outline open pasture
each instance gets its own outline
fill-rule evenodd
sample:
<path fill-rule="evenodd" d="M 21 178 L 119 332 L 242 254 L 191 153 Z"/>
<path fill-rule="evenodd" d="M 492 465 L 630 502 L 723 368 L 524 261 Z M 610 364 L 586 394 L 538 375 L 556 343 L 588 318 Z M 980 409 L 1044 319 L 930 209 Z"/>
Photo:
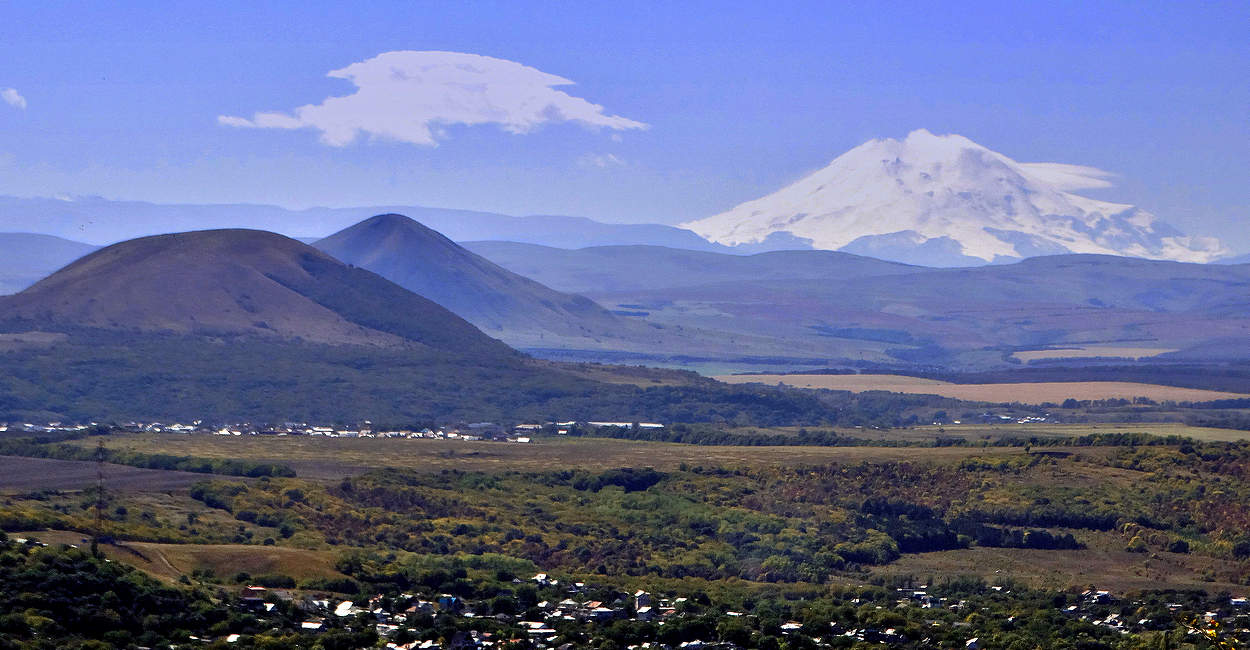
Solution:
<path fill-rule="evenodd" d="M 476 471 L 543 471 L 578 468 L 596 470 L 624 467 L 676 468 L 683 463 L 692 466 L 751 467 L 891 460 L 957 460 L 971 456 L 1023 455 L 1021 448 L 902 447 L 712 446 L 629 441 L 600 438 L 544 438 L 530 444 L 472 441 L 417 439 L 366 439 L 289 436 L 219 436 L 203 434 L 135 434 L 110 436 L 107 443 L 111 449 L 201 457 L 261 460 L 289 465 L 303 478 L 337 479 L 376 468 L 391 467 L 429 471 L 452 469 Z M 82 440 L 76 444 L 95 445 L 95 440 Z"/>
<path fill-rule="evenodd" d="M 1114 433 L 1142 433 L 1160 437 L 1177 436 L 1207 442 L 1250 440 L 1250 431 L 1220 428 L 1192 426 L 1181 423 L 1166 422 L 1150 423 L 1092 423 L 1070 424 L 1038 423 L 1019 424 L 1013 423 L 995 424 L 925 425 L 890 433 L 908 439 L 920 440 L 957 437 L 971 440 L 988 439 L 1047 437 L 1078 437 L 1090 435 Z"/>
<path fill-rule="evenodd" d="M 276 546 L 264 546 L 252 544 L 174 544 L 130 541 L 120 541 L 114 544 L 101 544 L 99 548 L 108 559 L 136 567 L 156 577 L 171 581 L 195 571 L 208 571 L 220 578 L 228 579 L 238 573 L 245 572 L 253 576 L 266 575 L 286 575 L 299 581 L 311 578 L 345 578 L 334 567 L 336 553 L 330 550 L 310 550 Z M 47 530 L 12 533 L 14 537 L 33 538 L 45 543 L 75 545 L 85 549 L 90 543 L 89 535 L 74 531 Z"/>
<path fill-rule="evenodd" d="M 976 423 L 925 425 L 885 430 L 870 430 L 850 428 L 834 428 L 839 435 L 882 441 L 882 443 L 924 444 L 942 440 L 960 439 L 975 442 L 1056 438 L 1070 438 L 1102 434 L 1135 433 L 1161 437 L 1177 436 L 1207 442 L 1222 442 L 1250 440 L 1250 431 L 1221 428 L 1193 426 L 1176 422 L 1119 423 L 1029 423 L 1003 422 L 986 424 Z M 764 434 L 795 437 L 803 427 L 790 426 L 765 428 L 753 427 L 742 427 L 730 429 L 734 434 Z"/>
<path fill-rule="evenodd" d="M 769 385 L 782 384 L 799 388 L 842 390 L 854 392 L 881 391 L 915 394 L 930 394 L 964 400 L 997 403 L 1022 403 L 1026 404 L 1061 403 L 1069 398 L 1081 400 L 1130 399 L 1142 397 L 1157 401 L 1183 401 L 1200 402 L 1224 399 L 1250 398 L 1250 395 L 1219 391 L 1184 388 L 1151 384 L 1114 381 L 958 384 L 929 379 L 894 375 L 795 375 L 732 375 L 715 377 L 720 381 L 737 384 L 758 383 Z"/>
<path fill-rule="evenodd" d="M 1056 550 L 974 547 L 974 548 L 907 554 L 889 564 L 872 568 L 872 574 L 884 576 L 913 575 L 921 579 L 972 576 L 981 578 L 992 584 L 1000 580 L 1018 580 L 1034 587 L 1058 589 L 1097 587 L 1119 593 L 1150 589 L 1245 590 L 1228 578 L 1237 571 L 1237 562 L 1201 556 L 1159 552 L 1149 554 L 1133 553 L 1123 550 L 1091 548 L 1075 550 Z M 1203 573 L 1217 577 L 1204 580 Z"/>

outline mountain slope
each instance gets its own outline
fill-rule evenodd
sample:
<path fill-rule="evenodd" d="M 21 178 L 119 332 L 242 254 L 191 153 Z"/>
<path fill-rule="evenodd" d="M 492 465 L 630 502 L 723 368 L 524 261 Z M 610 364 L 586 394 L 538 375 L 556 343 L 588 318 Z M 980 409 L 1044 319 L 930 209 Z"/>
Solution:
<path fill-rule="evenodd" d="M 466 248 L 510 270 L 563 291 L 595 294 L 750 281 L 804 279 L 842 279 L 908 273 L 919 269 L 907 265 L 832 251 L 781 251 L 744 255 L 695 251 L 655 246 L 597 246 L 571 250 L 512 242 L 480 241 L 463 243 Z"/>
<path fill-rule="evenodd" d="M 137 332 L 243 336 L 337 344 L 364 344 L 376 346 L 414 346 L 457 354 L 510 356 L 515 353 L 440 306 L 362 269 L 354 269 L 307 245 L 274 233 L 249 230 L 216 230 L 154 236 L 119 243 L 90 254 L 14 296 L 0 299 L 0 320 Z"/>
<path fill-rule="evenodd" d="M 393 213 L 373 217 L 314 243 L 315 247 L 343 261 L 372 271 L 409 290 L 432 299 L 482 329 L 508 340 L 544 333 L 554 337 L 622 336 L 625 325 L 620 319 L 587 298 L 558 292 L 530 279 L 523 277 L 461 247 L 442 235 L 405 216 Z"/>
<path fill-rule="evenodd" d="M 1032 258 L 1012 264 L 946 269 L 912 267 L 911 272 L 877 276 L 740 280 L 702 285 L 586 293 L 607 306 L 626 305 L 646 314 L 649 321 L 664 324 L 683 323 L 737 334 L 769 333 L 797 345 L 814 340 L 856 342 L 851 359 L 882 360 L 886 358 L 933 365 L 956 364 L 973 366 L 1003 362 L 1002 350 L 1043 346 L 1124 345 L 1161 349 L 1186 349 L 1216 341 L 1250 341 L 1250 265 L 1210 265 L 1091 255 L 1063 255 Z"/>
<path fill-rule="evenodd" d="M 758 243 L 780 235 L 810 242 L 813 247 L 931 265 L 963 265 L 1069 252 L 1118 255 L 1208 263 L 1226 254 L 1215 239 L 1186 236 L 1135 206 L 1093 200 L 1074 194 L 1070 190 L 1107 186 L 1104 172 L 1080 166 L 1048 163 L 1021 164 L 958 135 L 937 136 L 919 129 L 902 140 L 872 140 L 836 158 L 830 165 L 770 195 L 741 204 L 724 213 L 681 225 L 712 241 L 729 246 Z"/>
<path fill-rule="evenodd" d="M 54 236 L 22 232 L 18 233 L 0 233 L 0 281 L 0 294 L 10 294 L 23 290 L 49 274 L 97 248 L 91 245 Z"/>

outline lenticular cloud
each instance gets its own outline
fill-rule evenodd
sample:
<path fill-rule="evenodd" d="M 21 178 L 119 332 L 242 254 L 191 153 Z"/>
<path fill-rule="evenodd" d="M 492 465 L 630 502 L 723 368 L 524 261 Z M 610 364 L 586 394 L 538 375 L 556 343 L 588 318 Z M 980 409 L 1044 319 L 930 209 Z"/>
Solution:
<path fill-rule="evenodd" d="M 246 128 L 319 129 L 323 143 L 342 147 L 355 141 L 360 135 L 427 146 L 435 146 L 442 126 L 496 124 L 509 133 L 524 134 L 543 124 L 557 122 L 576 122 L 588 127 L 618 130 L 647 128 L 646 124 L 618 116 L 605 114 L 603 107 L 555 89 L 574 82 L 512 61 L 466 53 L 431 51 L 394 51 L 327 73 L 330 77 L 348 80 L 358 88 L 350 95 L 327 98 L 319 104 L 302 105 L 291 112 L 257 112 L 250 118 L 219 115 L 219 124 Z"/>

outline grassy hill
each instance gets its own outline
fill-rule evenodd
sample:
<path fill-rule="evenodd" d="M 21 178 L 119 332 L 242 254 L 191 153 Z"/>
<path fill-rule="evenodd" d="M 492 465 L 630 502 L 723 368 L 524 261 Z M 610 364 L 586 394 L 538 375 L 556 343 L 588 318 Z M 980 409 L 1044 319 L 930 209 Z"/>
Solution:
<path fill-rule="evenodd" d="M 364 270 L 352 268 L 307 245 L 273 233 L 245 230 L 216 230 L 164 235 L 127 241 L 90 254 L 17 295 L 0 299 L 0 320 L 31 325 L 31 329 L 60 326 L 89 327 L 132 332 L 243 336 L 337 344 L 362 344 L 390 347 L 414 346 L 469 355 L 510 356 L 512 352 L 440 306 Z"/>
<path fill-rule="evenodd" d="M 532 343 L 546 338 L 549 346 L 556 347 L 563 342 L 576 346 L 595 345 L 586 339 L 603 338 L 619 339 L 638 333 L 636 325 L 614 315 L 587 298 L 559 292 L 507 270 L 463 248 L 437 232 L 407 217 L 395 213 L 373 217 L 317 242 L 316 247 L 340 260 L 372 271 L 447 308 L 484 331 L 510 342 Z"/>

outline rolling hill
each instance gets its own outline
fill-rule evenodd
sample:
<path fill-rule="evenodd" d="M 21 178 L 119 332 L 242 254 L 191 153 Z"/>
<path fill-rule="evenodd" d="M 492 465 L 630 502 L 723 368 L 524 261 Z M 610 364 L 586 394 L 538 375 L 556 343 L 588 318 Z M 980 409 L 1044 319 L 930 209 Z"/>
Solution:
<path fill-rule="evenodd" d="M 385 214 L 370 218 L 315 243 L 315 247 L 345 262 L 374 272 L 447 308 L 484 331 L 515 345 L 530 345 L 545 341 L 549 347 L 595 347 L 593 339 L 629 337 L 635 327 L 585 297 L 559 292 L 508 270 L 463 248 L 437 232 L 407 217 L 396 214 Z"/>
<path fill-rule="evenodd" d="M 90 254 L 14 296 L 0 299 L 0 316 L 3 320 L 155 333 L 265 337 L 333 344 L 362 344 L 378 346 L 419 345 L 429 349 L 459 353 L 509 355 L 510 350 L 435 303 L 364 270 L 355 269 L 307 245 L 274 233 L 249 230 L 216 230 L 154 236 L 118 243 Z"/>
<path fill-rule="evenodd" d="M 916 272 L 918 267 L 833 251 L 780 251 L 741 255 L 687 250 L 656 246 L 601 246 L 565 249 L 512 242 L 476 241 L 462 244 L 467 248 L 514 272 L 530 277 L 560 290 L 581 293 L 600 293 L 696 286 L 711 284 L 768 280 L 856 278 Z"/>
<path fill-rule="evenodd" d="M 470 242 L 466 246 L 515 271 L 530 274 L 557 288 L 581 292 L 611 309 L 629 310 L 652 323 L 696 328 L 742 336 L 770 336 L 793 343 L 795 349 L 822 349 L 847 361 L 989 368 L 1020 362 L 1011 358 L 1012 350 L 1067 347 L 1086 359 L 1140 351 L 1158 355 L 1159 360 L 1178 358 L 1245 358 L 1250 331 L 1250 265 L 1195 264 L 1101 255 L 1036 256 L 1016 263 L 947 269 L 909 266 L 830 251 L 787 251 L 746 256 L 684 251 L 654 247 L 601 247 L 573 250 L 558 250 L 501 242 Z M 1038 354 L 1038 358 L 1061 358 L 1060 354 Z"/>
<path fill-rule="evenodd" d="M 750 421 L 819 421 L 833 415 L 829 407 L 813 397 L 775 391 L 724 386 L 689 373 L 567 365 L 533 359 L 486 335 L 450 311 L 367 270 L 348 265 L 308 245 L 267 231 L 217 230 L 154 236 L 118 243 L 90 254 L 14 296 L 0 297 L 0 352 L 4 353 L 5 372 L 0 374 L 0 421 L 70 420 L 74 421 L 179 420 L 352 423 L 367 419 L 391 423 L 580 419 L 692 421 L 740 417 Z"/>
<path fill-rule="evenodd" d="M 96 246 L 49 235 L 22 232 L 18 233 L 0 233 L 0 250 L 4 261 L 0 263 L 0 295 L 17 293 L 60 268 L 97 248 Z"/>
<path fill-rule="evenodd" d="M 1227 352 L 1238 348 L 1229 342 L 1250 340 L 1250 267 L 1190 264 L 1115 257 L 1069 255 L 1028 259 L 1017 264 L 963 269 L 919 269 L 911 273 L 858 278 L 767 280 L 651 290 L 589 293 L 605 305 L 627 304 L 644 311 L 658 323 L 682 322 L 707 328 L 748 333 L 766 331 L 798 341 L 816 336 L 863 341 L 865 360 L 882 359 L 868 351 L 889 342 L 885 355 L 899 361 L 932 365 L 993 364 L 1009 361 L 998 356 L 1007 350 L 1079 345 L 1125 345 L 1182 351 L 1224 340 Z"/>

